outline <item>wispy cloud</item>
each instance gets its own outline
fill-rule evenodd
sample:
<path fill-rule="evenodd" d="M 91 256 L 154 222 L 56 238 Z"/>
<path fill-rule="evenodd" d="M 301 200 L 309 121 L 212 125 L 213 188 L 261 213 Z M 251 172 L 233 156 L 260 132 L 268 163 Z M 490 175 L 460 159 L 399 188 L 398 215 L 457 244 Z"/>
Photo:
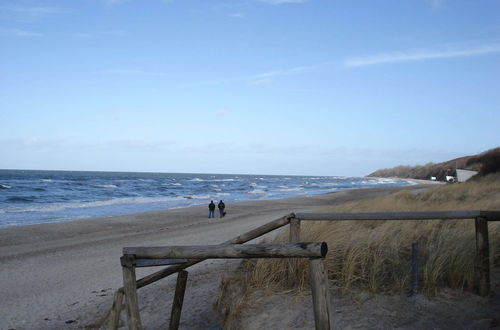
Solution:
<path fill-rule="evenodd" d="M 244 18 L 245 16 L 245 14 L 240 12 L 235 13 L 229 14 L 229 17 L 238 18 Z"/>
<path fill-rule="evenodd" d="M 40 37 L 43 35 L 40 33 L 29 31 L 19 29 L 9 28 L 0 28 L 0 35 L 3 36 L 18 37 L 25 38 L 36 37 Z"/>
<path fill-rule="evenodd" d="M 254 75 L 254 76 L 250 77 L 256 79 L 264 78 L 268 78 L 277 76 L 290 75 L 305 73 L 305 72 L 310 71 L 317 68 L 317 66 L 296 66 L 298 67 L 294 67 L 286 69 L 274 70 Z"/>
<path fill-rule="evenodd" d="M 191 82 L 179 84 L 178 87 L 183 88 L 197 87 L 204 86 L 213 86 L 222 84 L 230 81 L 234 81 L 234 79 L 214 79 L 212 80 L 206 80 Z"/>
<path fill-rule="evenodd" d="M 104 0 L 104 3 L 108 6 L 113 6 L 122 4 L 131 1 L 129 0 Z"/>
<path fill-rule="evenodd" d="M 387 53 L 362 57 L 355 57 L 347 59 L 344 63 L 344 66 L 349 67 L 358 67 L 401 62 L 414 61 L 445 58 L 462 57 L 474 56 L 500 52 L 500 44 L 494 44 L 474 48 L 449 50 L 421 50 L 403 51 Z"/>
<path fill-rule="evenodd" d="M 249 85 L 262 86 L 267 86 L 271 85 L 273 81 L 272 78 L 281 76 L 294 75 L 306 73 L 318 68 L 319 65 L 312 65 L 310 66 L 299 66 L 285 69 L 273 70 L 266 72 L 260 73 L 249 77 L 250 81 Z"/>
<path fill-rule="evenodd" d="M 105 69 L 107 70 L 102 70 L 101 73 L 106 74 L 127 75 L 134 75 L 153 76 L 164 76 L 164 73 L 147 71 L 135 69 Z"/>
<path fill-rule="evenodd" d="M 119 30 L 107 30 L 109 31 L 95 32 L 90 33 L 86 32 L 82 32 L 70 34 L 73 36 L 79 38 L 90 39 L 102 37 L 119 37 L 126 36 L 127 33 L 123 31 Z"/>
<path fill-rule="evenodd" d="M 444 7 L 445 5 L 445 0 L 427 0 L 430 4 L 433 9 L 440 9 Z"/>
<path fill-rule="evenodd" d="M 223 117 L 227 115 L 228 115 L 229 111 L 225 110 L 220 110 L 216 112 L 215 115 L 219 117 Z"/>
<path fill-rule="evenodd" d="M 308 0 L 257 0 L 257 1 L 273 5 L 279 5 L 283 4 L 292 3 L 297 4 L 304 3 Z"/>
<path fill-rule="evenodd" d="M 267 78 L 263 78 L 265 79 L 256 79 L 249 82 L 250 85 L 257 86 L 268 86 L 272 85 L 273 81 L 274 80 Z"/>
<path fill-rule="evenodd" d="M 26 22 L 31 22 L 45 17 L 50 16 L 67 13 L 69 11 L 54 7 L 34 6 L 12 5 L 0 5 L 0 11 L 2 11 L 6 17 L 12 20 Z"/>
<path fill-rule="evenodd" d="M 102 0 L 105 5 L 110 6 L 110 7 L 120 5 L 129 2 L 134 1 L 132 0 Z M 160 2 L 164 3 L 165 4 L 171 4 L 175 2 L 175 0 L 161 0 Z"/>
<path fill-rule="evenodd" d="M 184 88 L 189 87 L 212 86 L 230 83 L 238 83 L 245 82 L 249 85 L 256 86 L 270 86 L 273 82 L 273 78 L 280 76 L 292 75 L 301 74 L 317 69 L 320 65 L 315 65 L 313 66 L 299 66 L 286 69 L 273 70 L 253 75 L 242 77 L 226 78 L 207 80 L 193 82 L 181 84 L 178 87 Z"/>

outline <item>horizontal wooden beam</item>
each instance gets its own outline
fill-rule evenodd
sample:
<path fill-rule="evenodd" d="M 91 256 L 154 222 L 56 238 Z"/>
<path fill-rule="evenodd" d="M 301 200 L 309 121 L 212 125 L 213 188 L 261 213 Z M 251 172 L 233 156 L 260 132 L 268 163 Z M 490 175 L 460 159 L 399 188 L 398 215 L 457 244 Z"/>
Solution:
<path fill-rule="evenodd" d="M 288 224 L 295 215 L 292 213 L 272 221 L 250 231 L 222 243 L 223 244 L 242 244 L 254 239 Z M 140 288 L 155 282 L 172 274 L 201 262 L 205 259 L 197 259 L 195 260 L 190 260 L 183 264 L 170 266 L 153 273 L 142 278 L 137 281 L 137 288 Z M 123 291 L 123 288 L 118 289 Z"/>
<path fill-rule="evenodd" d="M 134 266 L 137 267 L 146 267 L 159 266 L 174 265 L 181 264 L 187 262 L 187 259 L 136 259 L 135 262 Z"/>
<path fill-rule="evenodd" d="M 201 258 L 205 259 L 212 258 L 311 258 L 324 257 L 328 250 L 326 242 L 303 242 L 301 243 L 258 244 L 250 245 L 233 244 L 229 245 L 210 245 L 188 246 L 139 247 L 127 247 L 123 248 L 124 255 L 133 255 L 137 258 L 144 259 L 175 258 L 197 259 Z"/>
<path fill-rule="evenodd" d="M 500 211 L 480 211 L 480 217 L 489 221 L 500 221 Z"/>
<path fill-rule="evenodd" d="M 473 219 L 479 217 L 481 217 L 490 221 L 500 221 L 500 211 L 462 210 L 464 211 L 436 211 L 414 212 L 393 212 L 343 213 L 298 213 L 294 215 L 301 220 L 328 221 L 349 220 L 432 220 L 455 219 Z"/>

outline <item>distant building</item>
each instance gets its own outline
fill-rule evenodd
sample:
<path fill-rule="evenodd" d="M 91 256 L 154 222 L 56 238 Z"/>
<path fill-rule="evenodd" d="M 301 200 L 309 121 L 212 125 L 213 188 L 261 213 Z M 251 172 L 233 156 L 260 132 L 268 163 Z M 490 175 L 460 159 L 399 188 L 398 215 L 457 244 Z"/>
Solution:
<path fill-rule="evenodd" d="M 457 182 L 464 182 L 466 181 L 479 172 L 475 171 L 467 170 L 460 169 L 456 169 L 456 172 Z"/>

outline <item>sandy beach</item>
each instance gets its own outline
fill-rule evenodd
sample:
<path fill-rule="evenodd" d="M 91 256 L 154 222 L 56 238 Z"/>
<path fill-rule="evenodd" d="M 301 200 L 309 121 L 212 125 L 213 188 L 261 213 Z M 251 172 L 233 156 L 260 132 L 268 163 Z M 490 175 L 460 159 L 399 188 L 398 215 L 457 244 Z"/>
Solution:
<path fill-rule="evenodd" d="M 350 190 L 311 197 L 227 204 L 227 216 L 222 219 L 207 219 L 207 206 L 202 206 L 80 221 L 8 228 L 0 230 L 0 286 L 1 290 L 0 311 L 1 329 L 76 329 L 92 323 L 107 312 L 111 305 L 114 291 L 122 285 L 122 276 L 119 260 L 123 246 L 147 246 L 217 244 L 291 212 L 304 212 L 353 200 L 384 195 L 403 189 L 415 190 L 426 189 L 427 185 Z M 234 267 L 239 261 L 209 260 L 188 269 L 189 277 L 180 328 L 194 329 L 221 328 L 222 321 L 213 308 L 218 292 L 220 277 L 225 271 Z M 167 326 L 175 281 L 173 276 L 139 290 L 139 299 L 143 324 L 146 329 L 154 329 Z M 139 269 L 138 278 L 159 268 Z"/>

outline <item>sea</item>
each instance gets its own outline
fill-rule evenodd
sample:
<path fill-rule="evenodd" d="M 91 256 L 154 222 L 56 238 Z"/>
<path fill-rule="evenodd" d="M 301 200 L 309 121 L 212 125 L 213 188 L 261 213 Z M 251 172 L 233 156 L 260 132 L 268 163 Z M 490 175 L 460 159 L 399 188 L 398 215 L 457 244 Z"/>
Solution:
<path fill-rule="evenodd" d="M 230 209 L 230 203 L 257 200 L 271 200 L 292 197 L 309 196 L 340 191 L 345 189 L 412 185 L 412 181 L 401 179 L 332 176 L 294 176 L 260 175 L 207 174 L 161 173 L 107 172 L 15 170 L 0 170 L 0 228 L 86 219 L 186 207 L 197 205 L 206 205 L 212 200 L 216 201 L 223 200 Z"/>

